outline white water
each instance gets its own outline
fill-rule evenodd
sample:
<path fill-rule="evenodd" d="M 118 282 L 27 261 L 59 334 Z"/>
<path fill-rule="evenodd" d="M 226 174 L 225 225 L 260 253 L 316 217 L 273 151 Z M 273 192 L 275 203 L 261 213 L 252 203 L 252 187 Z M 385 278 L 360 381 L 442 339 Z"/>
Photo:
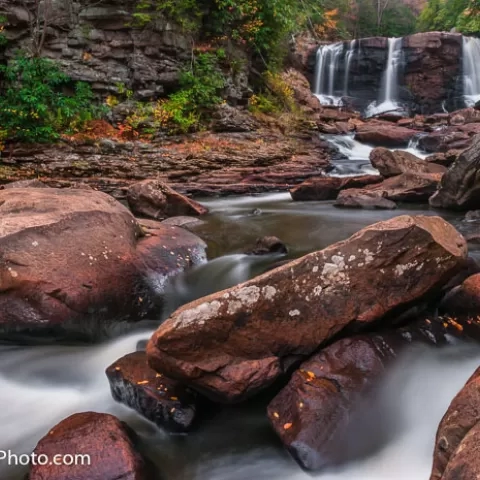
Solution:
<path fill-rule="evenodd" d="M 464 95 L 466 106 L 473 106 L 476 102 L 480 101 L 480 39 L 472 37 L 463 37 L 463 75 Z"/>
<path fill-rule="evenodd" d="M 317 61 L 314 93 L 322 104 L 329 105 L 339 105 L 341 101 L 341 97 L 335 95 L 336 91 L 335 88 L 338 82 L 336 75 L 345 45 L 341 42 L 320 47 L 317 51 Z"/>
<path fill-rule="evenodd" d="M 378 174 L 378 172 L 370 163 L 370 154 L 375 147 L 362 143 L 354 139 L 354 135 L 325 135 L 325 138 L 338 149 L 339 153 L 347 157 L 347 160 L 338 160 L 334 162 L 335 169 L 329 174 L 333 176 L 351 176 L 361 174 Z M 418 139 L 413 138 L 410 142 L 408 147 L 403 149 L 395 149 L 408 152 L 422 159 L 426 158 L 427 154 L 418 149 Z"/>
<path fill-rule="evenodd" d="M 379 101 L 373 103 L 366 109 L 366 116 L 368 117 L 385 112 L 397 111 L 400 108 L 398 95 L 399 89 L 399 78 L 400 68 L 402 64 L 402 48 L 403 38 L 388 38 L 388 56 L 385 70 L 383 76 Z"/>
<path fill-rule="evenodd" d="M 344 86 L 343 91 L 343 96 L 347 97 L 349 92 L 348 87 L 349 87 L 350 73 L 352 60 L 355 54 L 355 50 L 357 42 L 357 40 L 352 40 L 346 53 L 345 60 L 346 65 L 345 70 Z"/>

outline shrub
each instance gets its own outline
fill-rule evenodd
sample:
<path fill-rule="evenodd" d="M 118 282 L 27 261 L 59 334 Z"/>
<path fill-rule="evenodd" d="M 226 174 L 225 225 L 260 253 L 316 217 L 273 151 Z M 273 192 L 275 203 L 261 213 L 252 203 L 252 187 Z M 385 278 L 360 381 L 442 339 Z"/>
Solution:
<path fill-rule="evenodd" d="M 5 131 L 8 139 L 24 142 L 49 142 L 59 138 L 60 134 L 77 132 L 87 121 L 97 118 L 103 113 L 102 107 L 96 107 L 93 102 L 93 95 L 89 85 L 81 82 L 73 83 L 70 78 L 61 71 L 55 63 L 47 59 L 18 57 L 5 66 L 0 66 L 0 71 L 3 75 L 3 94 L 0 98 L 0 124 Z M 70 94 L 66 93 L 69 89 L 73 90 Z"/>

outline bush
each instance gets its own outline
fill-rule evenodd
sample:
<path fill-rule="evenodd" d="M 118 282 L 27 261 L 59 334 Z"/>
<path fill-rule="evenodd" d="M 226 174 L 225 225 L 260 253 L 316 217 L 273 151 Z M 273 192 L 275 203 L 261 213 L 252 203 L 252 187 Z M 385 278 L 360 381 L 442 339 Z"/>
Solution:
<path fill-rule="evenodd" d="M 93 102 L 93 94 L 88 84 L 80 82 L 72 83 L 71 79 L 61 71 L 53 61 L 42 58 L 34 58 L 18 57 L 5 66 L 0 66 L 0 71 L 3 75 L 3 94 L 0 98 L 0 123 L 7 139 L 23 142 L 48 142 L 56 140 L 63 133 L 72 133 L 79 130 L 87 122 L 100 116 L 104 111 L 102 107 L 95 106 Z M 71 93 L 65 93 L 70 89 Z"/>

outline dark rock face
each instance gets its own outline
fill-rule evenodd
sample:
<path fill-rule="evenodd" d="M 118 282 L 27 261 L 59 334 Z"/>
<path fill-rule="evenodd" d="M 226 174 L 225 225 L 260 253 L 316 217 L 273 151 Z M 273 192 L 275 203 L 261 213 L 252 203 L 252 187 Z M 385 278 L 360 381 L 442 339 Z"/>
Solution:
<path fill-rule="evenodd" d="M 40 440 L 34 451 L 35 456 L 45 455 L 52 460 L 57 455 L 89 455 L 90 464 L 79 461 L 68 465 L 31 465 L 28 480 L 64 480 L 68 478 L 83 480 L 148 480 L 152 478 L 152 473 L 143 458 L 135 449 L 130 429 L 116 418 L 111 415 L 89 412 L 72 415 L 58 424 L 44 437 Z"/>
<path fill-rule="evenodd" d="M 460 77 L 462 60 L 462 35 L 440 32 L 427 32 L 412 35 L 404 38 L 403 46 L 405 58 L 404 82 L 412 97 L 411 102 L 413 108 L 419 113 L 433 113 L 441 111 L 444 102 L 447 109 L 451 110 L 464 106 L 456 104 L 463 94 Z"/>
<path fill-rule="evenodd" d="M 148 362 L 156 371 L 186 382 L 215 400 L 226 402 L 238 402 L 267 387 L 285 371 L 294 359 L 310 354 L 324 342 L 346 328 L 361 328 L 440 288 L 463 263 L 466 253 L 466 242 L 453 227 L 438 217 L 418 217 L 402 216 L 363 229 L 349 239 L 281 266 L 247 282 L 188 304 L 176 311 L 154 334 L 147 347 Z"/>
<path fill-rule="evenodd" d="M 472 145 L 459 156 L 452 166 L 442 178 L 438 191 L 434 194 L 430 200 L 430 205 L 437 208 L 448 208 L 462 210 L 476 209 L 480 208 L 480 181 L 479 177 L 480 167 L 480 134 L 474 137 Z"/>
<path fill-rule="evenodd" d="M 475 135 L 480 134 L 480 123 L 471 123 L 457 127 L 451 126 L 443 128 L 430 133 L 420 138 L 419 143 L 420 148 L 430 153 L 443 152 L 447 152 L 450 150 L 461 150 L 470 146 Z"/>
<path fill-rule="evenodd" d="M 178 382 L 152 370 L 147 363 L 147 357 L 145 352 L 139 351 L 123 357 L 107 368 L 106 374 L 110 383 L 111 391 L 114 399 L 134 409 L 157 425 L 171 432 L 185 432 L 191 429 L 197 415 L 197 394 Z"/>
<path fill-rule="evenodd" d="M 368 185 L 378 183 L 382 181 L 382 177 L 377 175 L 364 175 L 353 177 L 315 177 L 307 180 L 289 191 L 293 200 L 300 201 L 313 201 L 332 200 L 336 199 L 341 190 L 352 188 L 362 188 Z"/>
<path fill-rule="evenodd" d="M 130 208 L 135 215 L 159 220 L 174 216 L 199 216 L 208 213 L 207 208 L 177 192 L 164 183 L 157 180 L 147 180 L 134 184 L 128 189 L 127 196 L 127 200 Z"/>
<path fill-rule="evenodd" d="M 280 254 L 287 254 L 288 250 L 287 246 L 277 237 L 273 236 L 266 236 L 261 238 L 257 239 L 255 246 L 251 249 L 246 252 L 247 254 L 256 255 L 264 255 L 273 253 Z"/>
<path fill-rule="evenodd" d="M 197 237 L 181 228 L 162 225 L 157 223 L 142 229 L 129 211 L 117 201 L 105 194 L 89 190 L 44 188 L 38 189 L 19 189 L 0 190 L 0 307 L 0 331 L 4 334 L 15 332 L 47 332 L 51 329 L 58 329 L 65 333 L 90 335 L 103 332 L 114 322 L 130 322 L 140 320 L 162 309 L 163 284 L 168 277 L 205 259 L 205 243 Z"/>
<path fill-rule="evenodd" d="M 480 466 L 478 462 L 478 455 L 480 416 L 480 369 L 477 369 L 451 403 L 438 428 L 435 444 L 433 467 L 430 480 L 475 480 L 480 474 Z"/>
<path fill-rule="evenodd" d="M 119 93 L 126 88 L 134 90 L 137 100 L 147 100 L 166 95 L 178 86 L 179 76 L 184 64 L 189 61 L 191 48 L 191 36 L 170 20 L 160 18 L 146 28 L 133 28 L 135 3 L 129 0 L 96 3 L 86 0 L 50 2 L 49 24 L 42 55 L 59 61 L 63 69 L 72 79 L 88 82 L 99 96 Z M 5 34 L 9 40 L 5 53 L 6 58 L 12 58 L 19 49 L 31 51 L 31 37 L 29 29 L 29 21 L 36 7 L 36 2 L 17 0 L 0 0 L 0 7 L 9 21 Z M 243 54 L 242 68 L 228 79 L 227 96 L 231 102 L 244 102 L 248 95 L 248 60 Z"/>
<path fill-rule="evenodd" d="M 373 149 L 370 155 L 370 160 L 372 164 L 380 173 L 383 177 L 390 177 L 402 174 L 403 173 L 444 173 L 447 169 L 443 166 L 427 162 L 406 151 L 392 151 L 382 147 Z"/>
<path fill-rule="evenodd" d="M 445 336 L 440 326 L 436 329 L 430 324 L 424 322 L 417 326 L 383 334 L 359 336 L 343 339 L 329 346 L 303 363 L 293 375 L 289 382 L 271 402 L 268 407 L 268 416 L 275 431 L 285 446 L 302 468 L 313 472 L 346 461 L 350 455 L 355 455 L 356 445 L 349 446 L 348 429 L 359 402 L 364 399 L 380 381 L 388 365 L 410 342 L 421 341 L 428 343 L 445 343 Z M 371 439 L 365 438 L 362 443 L 368 443 Z"/>

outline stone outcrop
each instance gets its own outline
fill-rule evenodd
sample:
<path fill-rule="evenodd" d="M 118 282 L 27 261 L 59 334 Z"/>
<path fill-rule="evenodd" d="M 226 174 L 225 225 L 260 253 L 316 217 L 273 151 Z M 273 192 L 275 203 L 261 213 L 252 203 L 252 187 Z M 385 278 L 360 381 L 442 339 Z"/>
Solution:
<path fill-rule="evenodd" d="M 382 147 L 373 149 L 370 155 L 370 160 L 372 164 L 379 172 L 384 177 L 390 177 L 402 174 L 403 173 L 444 173 L 447 169 L 443 166 L 427 162 L 406 151 L 392 151 Z"/>
<path fill-rule="evenodd" d="M 112 415 L 90 412 L 85 412 L 72 415 L 53 427 L 48 434 L 39 441 L 33 453 L 41 462 L 31 465 L 28 480 L 63 480 L 67 478 L 74 478 L 80 480 L 146 480 L 151 479 L 153 473 L 147 463 L 137 451 L 134 442 L 134 434 L 128 427 Z M 58 462 L 59 456 L 63 457 L 69 464 Z M 50 462 L 44 462 L 45 458 L 49 458 Z M 58 465 L 54 464 L 54 459 L 57 460 Z"/>
<path fill-rule="evenodd" d="M 105 371 L 110 383 L 111 391 L 114 399 L 132 408 L 157 425 L 171 432 L 185 432 L 191 429 L 198 412 L 197 399 L 198 395 L 178 382 L 170 379 L 161 374 L 154 371 L 148 366 L 146 352 L 140 351 L 127 355 L 116 361 Z"/>
<path fill-rule="evenodd" d="M 462 210 L 476 209 L 480 208 L 480 134 L 474 138 L 472 145 L 459 156 L 452 166 L 442 178 L 438 190 L 430 200 L 430 205 L 437 208 L 446 208 Z"/>
<path fill-rule="evenodd" d="M 297 359 L 309 355 L 327 340 L 353 327 L 357 330 L 381 319 L 388 325 L 388 313 L 398 312 L 415 300 L 434 293 L 463 264 L 466 253 L 466 243 L 453 227 L 438 217 L 402 216 L 366 228 L 344 241 L 286 264 L 240 285 L 187 304 L 175 312 L 154 334 L 146 348 L 150 365 L 157 371 L 190 384 L 210 397 L 223 402 L 237 402 L 253 395 L 273 382 Z"/>
<path fill-rule="evenodd" d="M 395 332 L 357 336 L 340 340 L 322 350 L 300 366 L 288 383 L 271 402 L 268 407 L 268 416 L 275 431 L 285 446 L 302 468 L 312 472 L 354 459 L 359 447 L 349 442 L 349 430 L 359 407 L 359 403 L 366 400 L 374 387 L 378 386 L 388 365 L 405 347 L 414 342 L 424 342 L 430 344 L 442 344 L 446 342 L 445 333 L 441 327 L 428 322 L 421 323 Z M 362 447 L 366 450 L 372 439 L 361 438 Z"/>
<path fill-rule="evenodd" d="M 195 235 L 183 229 L 152 222 L 148 225 L 141 227 L 130 212 L 116 200 L 103 193 L 84 189 L 20 188 L 0 191 L 0 318 L 0 332 L 4 335 L 15 332 L 50 333 L 57 331 L 74 335 L 92 335 L 105 333 L 112 324 L 136 321 L 161 311 L 164 283 L 168 277 L 205 260 L 205 243 Z"/>
<path fill-rule="evenodd" d="M 382 181 L 382 177 L 377 175 L 361 175 L 363 176 L 347 177 L 316 177 L 309 179 L 290 190 L 291 198 L 296 201 L 313 201 L 332 200 L 336 199 L 341 190 L 353 188 L 362 188 L 368 185 L 378 183 Z"/>
<path fill-rule="evenodd" d="M 436 437 L 432 472 L 429 480 L 475 480 L 480 474 L 480 467 L 478 459 L 478 447 L 480 439 L 480 370 L 478 368 L 463 388 L 452 401 L 439 426 Z"/>
<path fill-rule="evenodd" d="M 145 181 L 134 184 L 127 190 L 127 199 L 129 207 L 135 215 L 159 220 L 175 216 L 199 216 L 208 213 L 208 209 L 197 202 L 188 198 L 172 189 L 166 184 L 157 180 L 145 180 Z"/>

